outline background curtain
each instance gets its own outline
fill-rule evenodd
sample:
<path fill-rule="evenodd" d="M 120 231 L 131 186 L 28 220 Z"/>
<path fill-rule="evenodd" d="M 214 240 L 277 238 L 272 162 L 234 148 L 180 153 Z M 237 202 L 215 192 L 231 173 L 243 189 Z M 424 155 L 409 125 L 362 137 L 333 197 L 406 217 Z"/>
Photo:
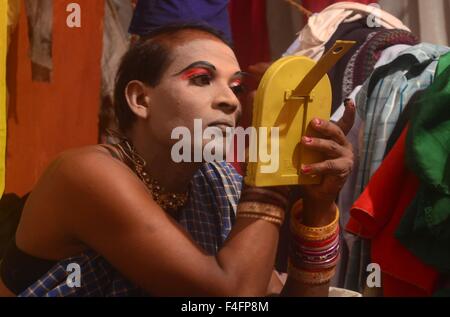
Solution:
<path fill-rule="evenodd" d="M 450 0 L 394 0 L 379 0 L 379 3 L 382 9 L 391 13 L 400 19 L 419 37 L 422 42 L 428 42 L 433 44 L 450 45 Z"/>
<path fill-rule="evenodd" d="M 104 1 L 80 0 L 75 1 L 81 6 L 81 28 L 68 28 L 66 24 L 67 14 L 66 9 L 71 0 L 59 0 L 53 2 L 52 60 L 53 68 L 51 82 L 33 82 L 29 51 L 30 43 L 28 35 L 29 27 L 24 2 L 21 7 L 18 28 L 12 39 L 8 59 L 8 85 L 9 97 L 7 121 L 8 131 L 6 161 L 6 193 L 14 193 L 21 196 L 30 191 L 50 161 L 63 151 L 68 149 L 96 143 L 98 135 L 98 117 L 101 86 L 101 69 L 104 5 Z"/>

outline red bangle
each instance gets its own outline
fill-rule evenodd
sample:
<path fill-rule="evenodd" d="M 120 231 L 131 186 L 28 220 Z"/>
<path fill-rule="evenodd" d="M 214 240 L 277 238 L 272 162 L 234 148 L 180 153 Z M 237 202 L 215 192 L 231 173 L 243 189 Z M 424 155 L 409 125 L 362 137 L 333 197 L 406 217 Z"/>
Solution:
<path fill-rule="evenodd" d="M 293 240 L 300 245 L 304 246 L 308 248 L 321 248 L 326 246 L 334 241 L 339 234 L 340 231 L 338 226 L 337 229 L 335 233 L 329 238 L 325 240 L 319 241 L 312 241 L 303 239 L 297 235 L 293 234 L 292 235 Z"/>

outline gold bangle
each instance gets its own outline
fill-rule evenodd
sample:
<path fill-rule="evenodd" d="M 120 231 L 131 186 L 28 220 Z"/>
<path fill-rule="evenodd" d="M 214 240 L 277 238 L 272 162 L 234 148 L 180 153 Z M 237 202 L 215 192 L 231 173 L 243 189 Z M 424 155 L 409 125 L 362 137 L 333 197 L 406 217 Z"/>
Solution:
<path fill-rule="evenodd" d="M 266 215 L 272 217 L 280 218 L 284 219 L 285 214 L 281 211 L 280 213 L 280 210 L 268 210 L 258 211 L 250 210 L 242 208 L 243 209 L 238 210 L 238 214 L 242 213 L 261 214 Z"/>
<path fill-rule="evenodd" d="M 280 227 L 282 225 L 283 221 L 283 219 L 277 217 L 273 217 L 261 214 L 249 213 L 239 213 L 237 216 L 237 218 L 241 218 L 256 219 L 264 220 L 271 223 L 276 225 Z"/>
<path fill-rule="evenodd" d="M 285 213 L 283 209 L 277 206 L 270 204 L 255 202 L 242 202 L 238 204 L 237 217 L 243 216 L 245 218 L 262 219 L 276 224 L 281 226 L 284 221 Z"/>
<path fill-rule="evenodd" d="M 284 216 L 282 215 L 274 215 L 265 213 L 261 213 L 247 212 L 243 211 L 237 214 L 238 217 L 244 215 L 253 215 L 256 217 L 254 218 L 259 218 L 263 216 L 266 217 L 276 219 L 282 224 L 284 221 Z"/>
<path fill-rule="evenodd" d="M 282 224 L 284 221 L 284 216 L 277 215 L 265 213 L 258 213 L 242 211 L 241 212 L 237 214 L 237 218 L 238 217 L 242 215 L 253 215 L 256 217 L 254 218 L 259 218 L 263 216 L 279 220 L 280 223 Z"/>
<path fill-rule="evenodd" d="M 248 201 L 250 202 L 240 202 L 238 205 L 237 211 L 239 212 L 240 210 L 250 212 L 255 212 L 259 213 L 264 212 L 276 212 L 280 214 L 284 214 L 284 209 L 280 207 L 271 204 L 256 202 Z"/>
<path fill-rule="evenodd" d="M 334 220 L 329 224 L 325 226 L 321 227 L 310 227 L 303 225 L 300 221 L 301 207 L 301 203 L 297 202 L 292 209 L 291 214 L 290 229 L 292 233 L 296 235 L 300 238 L 304 240 L 315 241 L 320 241 L 325 240 L 329 238 L 335 234 L 338 229 L 339 223 L 339 210 L 336 205 L 336 215 Z"/>
<path fill-rule="evenodd" d="M 304 283 L 302 284 L 318 285 L 322 284 L 327 283 L 332 279 L 335 274 L 336 268 L 334 267 L 330 269 L 325 270 L 318 272 L 311 272 L 296 268 L 289 259 L 288 266 L 288 276 L 299 282 Z"/>

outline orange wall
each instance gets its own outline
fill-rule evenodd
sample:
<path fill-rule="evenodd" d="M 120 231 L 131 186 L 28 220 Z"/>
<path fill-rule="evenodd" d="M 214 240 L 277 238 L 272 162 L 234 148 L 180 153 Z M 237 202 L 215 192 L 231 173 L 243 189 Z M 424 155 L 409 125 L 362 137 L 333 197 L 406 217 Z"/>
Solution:
<path fill-rule="evenodd" d="M 45 168 L 56 155 L 66 149 L 96 143 L 99 103 L 100 98 L 101 64 L 104 0 L 54 0 L 53 33 L 53 69 L 51 83 L 31 82 L 31 65 L 28 52 L 27 20 L 23 4 L 18 30 L 13 41 L 8 62 L 10 101 L 8 111 L 8 126 L 6 172 L 6 193 L 16 193 L 20 195 L 30 191 Z M 81 6 L 81 28 L 70 29 L 66 25 L 67 5 L 74 2 Z"/>

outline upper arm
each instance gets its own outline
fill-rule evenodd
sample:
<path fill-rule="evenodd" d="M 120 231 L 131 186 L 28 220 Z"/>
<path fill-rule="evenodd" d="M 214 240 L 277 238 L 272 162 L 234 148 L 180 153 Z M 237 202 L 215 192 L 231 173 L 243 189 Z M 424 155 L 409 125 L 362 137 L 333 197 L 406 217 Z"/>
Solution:
<path fill-rule="evenodd" d="M 103 256 L 120 272 L 137 285 L 154 295 L 188 295 L 221 294 L 226 283 L 220 267 L 214 257 L 206 255 L 193 241 L 187 233 L 155 203 L 143 184 L 126 167 L 102 154 L 94 154 L 72 158 L 68 158 L 59 165 L 58 178 L 59 187 L 64 189 L 59 194 L 69 208 L 64 215 L 65 220 L 64 224 L 73 236 Z"/>

